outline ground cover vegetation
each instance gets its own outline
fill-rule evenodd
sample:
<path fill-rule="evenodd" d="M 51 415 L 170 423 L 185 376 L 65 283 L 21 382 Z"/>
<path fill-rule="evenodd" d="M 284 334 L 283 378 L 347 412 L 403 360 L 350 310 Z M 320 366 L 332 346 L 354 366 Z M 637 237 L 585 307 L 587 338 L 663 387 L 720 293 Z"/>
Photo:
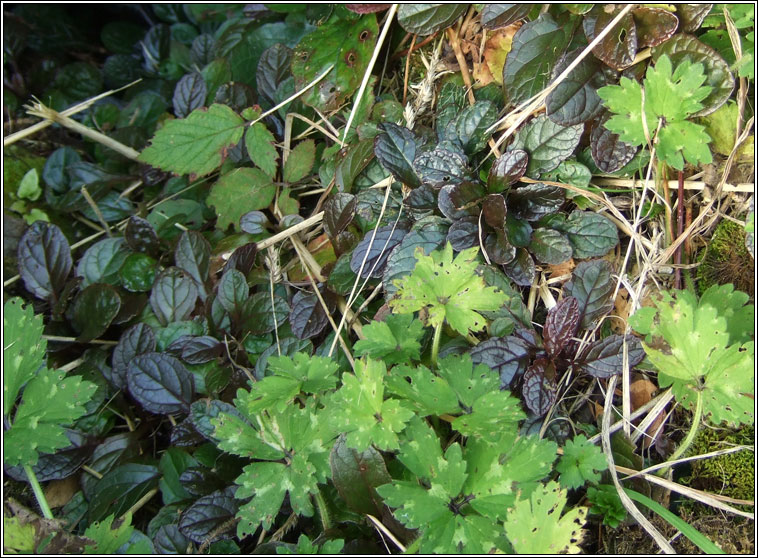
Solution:
<path fill-rule="evenodd" d="M 4 5 L 3 325 L 4 551 L 20 553 L 619 553 L 648 551 L 751 552 L 754 431 L 754 6 L 695 4 L 271 4 L 76 5 Z"/>

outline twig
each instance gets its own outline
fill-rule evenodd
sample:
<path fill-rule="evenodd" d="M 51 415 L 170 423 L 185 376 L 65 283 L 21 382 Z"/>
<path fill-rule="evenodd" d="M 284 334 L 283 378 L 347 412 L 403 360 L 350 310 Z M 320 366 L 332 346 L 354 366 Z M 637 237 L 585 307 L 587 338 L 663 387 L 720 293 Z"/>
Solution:
<path fill-rule="evenodd" d="M 408 83 L 409 79 L 410 63 L 411 58 L 410 53 L 412 52 L 414 44 L 418 34 L 414 34 L 411 42 L 411 46 L 408 52 L 408 56 L 406 58 L 403 86 L 403 92 L 402 105 L 405 106 L 407 101 Z"/>
<path fill-rule="evenodd" d="M 644 186 L 644 180 L 623 179 L 609 178 L 593 178 L 592 183 L 598 186 L 607 186 L 621 188 L 640 188 Z M 755 188 L 753 183 L 725 184 L 721 187 L 723 192 L 731 192 L 754 193 Z M 704 181 L 687 180 L 683 180 L 682 185 L 684 190 L 703 190 L 709 186 Z M 669 187 L 678 186 L 678 181 L 672 180 L 668 182 Z"/>
<path fill-rule="evenodd" d="M 81 186 L 81 192 L 88 204 L 95 214 L 103 228 L 107 236 L 111 238 L 113 237 L 113 235 L 108 224 L 99 208 L 94 200 L 86 188 L 86 186 Z"/>

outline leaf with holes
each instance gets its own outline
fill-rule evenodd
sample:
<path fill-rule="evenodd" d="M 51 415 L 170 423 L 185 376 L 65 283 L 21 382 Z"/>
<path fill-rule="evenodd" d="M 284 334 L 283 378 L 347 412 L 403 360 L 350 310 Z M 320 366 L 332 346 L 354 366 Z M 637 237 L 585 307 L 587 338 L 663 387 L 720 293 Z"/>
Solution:
<path fill-rule="evenodd" d="M 127 385 L 130 393 L 147 411 L 157 414 L 168 414 L 184 412 L 189 412 L 191 399 L 194 392 L 194 379 L 192 375 L 178 359 L 165 354 L 152 352 L 134 357 L 129 363 L 127 370 Z"/>

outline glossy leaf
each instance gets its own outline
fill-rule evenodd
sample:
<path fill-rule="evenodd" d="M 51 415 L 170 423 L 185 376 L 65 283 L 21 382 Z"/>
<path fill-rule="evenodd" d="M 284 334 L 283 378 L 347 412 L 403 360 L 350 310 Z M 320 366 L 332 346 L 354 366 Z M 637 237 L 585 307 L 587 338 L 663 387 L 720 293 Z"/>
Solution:
<path fill-rule="evenodd" d="M 200 336 L 189 339 L 183 346 L 181 350 L 181 359 L 190 364 L 198 364 L 210 362 L 225 354 L 225 347 L 223 343 L 214 337 L 208 336 Z"/>
<path fill-rule="evenodd" d="M 615 283 L 611 276 L 611 268 L 610 263 L 604 260 L 591 260 L 584 262 L 580 262 L 574 270 L 572 276 L 572 280 L 564 285 L 563 296 L 576 298 L 578 303 L 580 318 L 580 328 L 589 329 L 596 320 L 606 314 L 612 307 L 611 297 Z"/>
<path fill-rule="evenodd" d="M 253 125 L 248 127 L 244 137 L 246 150 L 252 162 L 270 178 L 274 179 L 278 166 L 277 161 L 278 157 L 278 153 L 276 149 L 276 139 L 272 133 L 267 129 L 263 122 L 255 122 Z"/>
<path fill-rule="evenodd" d="M 330 463 L 332 480 L 340 495 L 347 505 L 349 509 L 357 513 L 365 514 L 382 515 L 383 502 L 376 492 L 375 487 L 391 482 L 391 478 L 387 470 L 383 457 L 377 450 L 370 446 L 362 453 L 348 447 L 345 442 L 345 435 L 341 435 L 335 443 L 330 454 Z"/>
<path fill-rule="evenodd" d="M 518 131 L 509 149 L 524 149 L 529 155 L 529 159 L 526 174 L 533 178 L 537 178 L 542 173 L 555 169 L 561 162 L 570 157 L 578 145 L 583 131 L 583 125 L 563 126 L 557 124 L 545 116 L 539 116 L 532 120 Z"/>
<path fill-rule="evenodd" d="M 129 255 L 129 251 L 123 238 L 106 238 L 96 243 L 87 249 L 78 262 L 76 269 L 76 276 L 84 278 L 80 286 L 84 288 L 94 283 L 106 283 L 112 285 L 118 284 L 119 276 L 119 270 Z"/>
<path fill-rule="evenodd" d="M 245 277 L 242 273 L 235 269 L 230 269 L 225 271 L 220 280 L 217 287 L 217 297 L 216 299 L 223 309 L 231 315 L 237 315 L 240 313 L 244 303 L 249 298 L 249 287 Z"/>
<path fill-rule="evenodd" d="M 510 191 L 508 198 L 509 216 L 512 215 L 517 218 L 529 221 L 536 221 L 547 215 L 554 213 L 559 209 L 565 200 L 565 192 L 562 188 L 539 183 L 533 183 Z"/>
<path fill-rule="evenodd" d="M 581 259 L 596 257 L 602 257 L 619 243 L 617 226 L 601 214 L 579 210 L 575 210 L 569 216 L 564 226 L 560 230 L 566 234 L 573 250 L 573 257 Z"/>
<path fill-rule="evenodd" d="M 294 51 L 291 69 L 295 80 L 296 89 L 302 89 L 327 69 L 331 65 L 335 65 L 323 79 L 300 98 L 303 102 L 324 111 L 329 111 L 337 108 L 357 90 L 369 61 L 378 35 L 378 27 L 375 16 L 371 15 L 364 16 L 357 20 L 341 19 L 334 15 L 325 23 L 308 34 L 298 43 Z"/>
<path fill-rule="evenodd" d="M 256 73 L 256 79 L 257 89 L 260 96 L 266 98 L 272 105 L 275 104 L 276 92 L 279 86 L 290 74 L 290 66 L 292 58 L 292 50 L 288 47 L 280 43 L 277 43 L 268 48 L 261 54 Z"/>
<path fill-rule="evenodd" d="M 191 399 L 194 392 L 194 379 L 192 375 L 179 360 L 166 354 L 152 352 L 134 357 L 127 366 L 127 384 L 130 394 L 148 411 L 156 414 L 189 413 Z"/>
<path fill-rule="evenodd" d="M 74 300 L 71 310 L 71 324 L 79 332 L 78 341 L 86 342 L 96 338 L 106 331 L 118 313 L 121 306 L 121 299 L 117 291 L 112 286 L 100 283 L 96 283 L 80 291 Z"/>
<path fill-rule="evenodd" d="M 678 4 L 676 13 L 680 22 L 680 30 L 686 33 L 691 33 L 698 30 L 706 17 L 713 7 L 713 4 L 704 3 L 706 4 Z"/>
<path fill-rule="evenodd" d="M 610 116 L 610 114 L 606 114 L 597 122 L 593 128 L 590 136 L 591 154 L 593 160 L 600 170 L 605 173 L 614 173 L 623 167 L 633 159 L 639 148 L 620 140 L 618 135 L 607 129 L 604 125 Z"/>
<path fill-rule="evenodd" d="M 545 415 L 556 400 L 557 396 L 557 386 L 553 377 L 555 372 L 553 365 L 546 359 L 539 358 L 535 360 L 524 373 L 522 391 L 524 401 L 529 410 L 536 416 L 541 417 Z M 547 371 L 551 369 L 552 374 Z"/>
<path fill-rule="evenodd" d="M 153 543 L 158 553 L 163 554 L 182 554 L 188 552 L 190 541 L 179 529 L 178 525 L 174 524 L 167 524 L 160 527 L 153 538 Z"/>
<path fill-rule="evenodd" d="M 564 298 L 548 311 L 542 335 L 545 348 L 549 356 L 552 358 L 559 356 L 562 350 L 576 333 L 579 323 L 579 307 L 576 299 L 570 296 Z"/>
<path fill-rule="evenodd" d="M 592 51 L 594 55 L 613 69 L 622 70 L 632 64 L 637 51 L 637 32 L 632 13 L 627 13 L 616 26 L 600 42 Z M 591 12 L 584 17 L 583 22 L 584 33 L 589 43 L 593 41 L 598 34 L 609 25 L 621 10 L 621 5 L 607 11 L 601 6 L 597 5 Z"/>
<path fill-rule="evenodd" d="M 571 126 L 591 120 L 602 110 L 602 103 L 596 92 L 598 88 L 606 85 L 606 77 L 600 62 L 593 57 L 589 56 L 583 59 L 560 84 L 548 94 L 545 102 L 546 106 L 546 113 L 552 121 L 563 126 Z M 582 49 L 578 49 L 568 53 L 562 57 L 553 69 L 553 79 L 560 75 L 579 54 Z"/>
<path fill-rule="evenodd" d="M 298 291 L 294 296 L 292 300 L 292 306 L 290 310 L 289 321 L 294 335 L 300 339 L 306 339 L 314 337 L 323 331 L 328 323 L 328 318 L 326 312 L 318 298 L 314 293 L 303 291 Z"/>
<path fill-rule="evenodd" d="M 520 376 L 525 372 L 529 362 L 529 350 L 526 344 L 519 338 L 512 336 L 498 338 L 490 338 L 480 343 L 470 351 L 472 360 L 475 365 L 484 364 L 499 374 L 501 390 L 509 387 L 515 377 Z"/>
<path fill-rule="evenodd" d="M 382 131 L 374 140 L 374 151 L 379 162 L 398 179 L 409 187 L 414 188 L 420 185 L 420 180 L 414 169 L 414 161 L 416 157 L 417 141 L 413 133 L 408 129 L 389 122 L 385 122 L 379 126 Z"/>
<path fill-rule="evenodd" d="M 266 229 L 266 225 L 269 224 L 268 219 L 264 213 L 260 211 L 254 210 L 243 215 L 240 219 L 240 227 L 242 231 L 251 234 L 262 234 Z"/>
<path fill-rule="evenodd" d="M 339 192 L 350 192 L 357 177 L 365 170 L 367 166 L 373 159 L 375 142 L 379 136 L 373 140 L 369 139 L 359 141 L 346 147 L 344 157 L 338 161 L 335 171 L 335 179 Z M 385 164 L 384 167 L 390 169 Z"/>
<path fill-rule="evenodd" d="M 516 247 L 509 242 L 503 231 L 498 230 L 493 233 L 488 234 L 484 243 L 484 248 L 491 262 L 497 264 L 506 264 L 512 261 L 516 255 Z"/>
<path fill-rule="evenodd" d="M 461 4 L 401 4 L 397 12 L 398 21 L 403 29 L 410 33 L 417 34 L 421 36 L 425 36 L 450 26 L 464 13 L 466 6 Z"/>
<path fill-rule="evenodd" d="M 43 221 L 37 221 L 25 231 L 18 245 L 18 263 L 20 275 L 26 289 L 38 298 L 55 301 L 62 290 L 72 267 L 72 262 L 69 244 L 62 232 L 57 226 Z"/>
<path fill-rule="evenodd" d="M 179 118 L 183 118 L 189 115 L 193 111 L 204 106 L 207 95 L 207 87 L 201 74 L 196 72 L 192 72 L 185 75 L 178 81 L 174 90 L 173 101 L 174 114 Z"/>
<path fill-rule="evenodd" d="M 391 253 L 400 243 L 409 231 L 405 229 L 390 225 L 376 229 L 375 238 L 372 232 L 365 235 L 353 252 L 350 263 L 351 270 L 357 274 L 361 271 L 361 265 L 365 257 L 365 263 L 360 274 L 362 278 L 372 277 L 377 278 L 381 277 L 384 271 Z"/>
<path fill-rule="evenodd" d="M 545 264 L 556 265 L 564 262 L 571 258 L 572 250 L 571 245 L 566 237 L 556 230 L 544 228 L 539 228 L 533 232 L 530 244 L 529 249 L 540 262 Z"/>
<path fill-rule="evenodd" d="M 524 24 L 514 35 L 511 49 L 507 56 L 503 71 L 503 84 L 508 104 L 515 105 L 525 101 L 541 91 L 547 86 L 553 68 L 565 49 L 567 41 L 564 31 L 552 18 L 549 14 L 542 14 L 535 20 Z"/>
<path fill-rule="evenodd" d="M 280 296 L 273 296 L 273 307 L 270 293 L 266 292 L 261 292 L 255 294 L 247 299 L 242 306 L 241 313 L 241 318 L 242 328 L 254 335 L 258 335 L 272 331 L 277 327 L 285 324 L 290 310 L 288 304 Z"/>
<path fill-rule="evenodd" d="M 160 475 L 158 468 L 152 465 L 131 463 L 120 466 L 106 473 L 96 484 L 93 490 L 93 496 L 90 502 L 88 515 L 90 522 L 101 521 L 109 515 L 119 516 L 123 514 L 141 498 L 153 488 L 157 488 Z"/>
<path fill-rule="evenodd" d="M 152 225 L 147 220 L 137 216 L 131 216 L 127 222 L 124 239 L 128 245 L 133 251 L 146 253 L 152 255 L 157 251 L 159 244 L 159 240 Z"/>
<path fill-rule="evenodd" d="M 110 379 L 116 388 L 125 390 L 127 369 L 130 362 L 136 356 L 154 351 L 156 347 L 156 341 L 154 333 L 151 327 L 144 323 L 138 323 L 127 329 L 121 336 L 118 343 L 114 348 L 112 355 L 112 374 Z"/>
<path fill-rule="evenodd" d="M 507 26 L 515 22 L 528 16 L 530 9 L 526 4 L 485 4 L 482 9 L 480 14 L 482 26 L 486 29 L 495 29 Z"/>
<path fill-rule="evenodd" d="M 426 255 L 442 246 L 445 241 L 448 227 L 438 217 L 431 217 L 415 223 L 411 231 L 404 237 L 400 243 L 391 253 L 388 259 L 387 264 L 382 276 L 382 282 L 387 296 L 395 293 L 397 289 L 393 282 L 410 274 L 416 266 L 416 249 L 421 247 Z"/>
<path fill-rule="evenodd" d="M 510 185 L 520 179 L 526 171 L 528 162 L 528 156 L 525 150 L 519 149 L 513 149 L 506 152 L 496 159 L 491 168 L 488 177 L 487 186 L 490 192 L 507 194 Z"/>
<path fill-rule="evenodd" d="M 449 139 L 456 141 L 467 155 L 473 155 L 485 147 L 490 136 L 486 134 L 487 129 L 494 124 L 497 119 L 497 109 L 493 102 L 487 101 L 477 101 L 474 105 L 466 107 L 447 127 L 447 135 Z"/>
<path fill-rule="evenodd" d="M 234 146 L 241 138 L 244 131 L 244 120 L 226 105 L 213 104 L 207 109 L 196 109 L 186 119 L 167 121 L 152 139 L 151 145 L 140 154 L 139 160 L 156 167 L 179 174 L 192 174 L 203 176 L 208 174 L 220 166 L 228 149 Z"/>
<path fill-rule="evenodd" d="M 638 44 L 638 48 L 652 47 L 660 44 L 670 38 L 676 30 L 679 23 L 679 20 L 676 15 L 666 10 L 654 7 L 640 6 L 632 10 L 632 12 L 636 28 Z"/>
<path fill-rule="evenodd" d="M 593 343 L 584 350 L 577 364 L 580 369 L 595 377 L 606 378 L 622 373 L 624 369 L 624 360 L 625 344 L 627 362 L 630 369 L 639 364 L 646 355 L 638 338 L 632 336 L 612 335 Z"/>
<path fill-rule="evenodd" d="M 470 177 L 467 169 L 468 165 L 467 161 L 463 155 L 457 152 L 437 147 L 433 150 L 420 153 L 413 162 L 413 167 L 416 174 L 421 177 L 422 183 L 436 186 L 447 184 L 456 184 Z"/>
<path fill-rule="evenodd" d="M 356 210 L 357 200 L 352 194 L 338 192 L 331 196 L 329 198 L 324 205 L 324 227 L 330 239 L 334 239 L 342 232 L 346 229 L 353 219 Z"/>
<path fill-rule="evenodd" d="M 175 265 L 185 270 L 194 279 L 199 291 L 201 300 L 205 300 L 207 295 L 205 286 L 209 276 L 211 247 L 207 240 L 198 232 L 190 230 L 182 233 L 179 239 L 174 253 Z"/>
<path fill-rule="evenodd" d="M 208 205 L 214 206 L 218 218 L 216 227 L 224 231 L 230 225 L 239 230 L 241 217 L 249 211 L 265 209 L 274 199 L 276 189 L 271 180 L 263 171 L 255 168 L 239 167 L 225 174 L 213 185 L 206 201 Z"/>
<path fill-rule="evenodd" d="M 178 524 L 180 532 L 189 539 L 197 543 L 202 543 L 207 540 L 213 541 L 222 538 L 227 538 L 231 536 L 231 529 L 219 530 L 220 526 L 233 520 L 239 508 L 239 502 L 234 499 L 234 487 L 228 487 L 202 497 L 197 500 L 182 513 Z M 210 534 L 214 536 L 209 539 Z"/>
<path fill-rule="evenodd" d="M 459 252 L 479 245 L 480 228 L 476 217 L 467 217 L 462 219 L 453 221 L 447 232 L 446 241 L 452 245 L 453 249 Z"/>
<path fill-rule="evenodd" d="M 194 308 L 198 295 L 198 289 L 193 279 L 182 269 L 175 267 L 171 267 L 162 272 L 153 285 L 150 297 L 150 304 L 159 321 L 164 325 L 186 319 L 191 313 Z"/>
<path fill-rule="evenodd" d="M 534 262 L 528 251 L 524 248 L 517 248 L 516 255 L 512 261 L 505 265 L 504 270 L 507 276 L 520 286 L 532 286 L 536 278 L 536 270 Z"/>

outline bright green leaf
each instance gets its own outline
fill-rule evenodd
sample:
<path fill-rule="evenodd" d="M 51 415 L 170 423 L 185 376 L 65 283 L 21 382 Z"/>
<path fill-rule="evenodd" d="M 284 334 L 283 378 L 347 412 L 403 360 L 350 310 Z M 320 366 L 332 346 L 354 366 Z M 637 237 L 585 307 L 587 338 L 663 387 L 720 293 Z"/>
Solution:
<path fill-rule="evenodd" d="M 245 134 L 245 143 L 248 154 L 255 165 L 266 173 L 272 180 L 276 173 L 278 166 L 276 162 L 278 156 L 277 151 L 275 146 L 276 140 L 273 135 L 262 122 L 257 122 L 248 128 Z"/>
<path fill-rule="evenodd" d="M 225 231 L 229 225 L 233 225 L 236 230 L 240 230 L 240 218 L 250 211 L 264 209 L 273 201 L 276 189 L 270 178 L 260 169 L 241 167 L 224 174 L 212 187 L 206 201 L 210 205 L 214 206 L 218 218 L 216 227 Z"/>
<path fill-rule="evenodd" d="M 421 345 L 420 341 L 423 335 L 423 324 L 411 314 L 391 314 L 386 317 L 385 321 L 373 321 L 362 329 L 366 338 L 355 343 L 354 347 L 356 356 L 367 355 L 374 359 L 384 361 L 387 366 L 399 363 L 406 363 L 413 359 L 417 360 L 420 355 Z"/>
<path fill-rule="evenodd" d="M 316 148 L 314 140 L 307 140 L 297 144 L 287 158 L 283 171 L 283 178 L 285 182 L 292 183 L 297 182 L 305 178 L 310 173 L 315 161 Z"/>
<path fill-rule="evenodd" d="M 579 435 L 565 443 L 563 455 L 555 468 L 560 474 L 560 484 L 567 488 L 580 488 L 585 482 L 596 483 L 600 481 L 600 473 L 608 468 L 606 458 L 598 446 L 589 442 L 584 435 Z"/>

